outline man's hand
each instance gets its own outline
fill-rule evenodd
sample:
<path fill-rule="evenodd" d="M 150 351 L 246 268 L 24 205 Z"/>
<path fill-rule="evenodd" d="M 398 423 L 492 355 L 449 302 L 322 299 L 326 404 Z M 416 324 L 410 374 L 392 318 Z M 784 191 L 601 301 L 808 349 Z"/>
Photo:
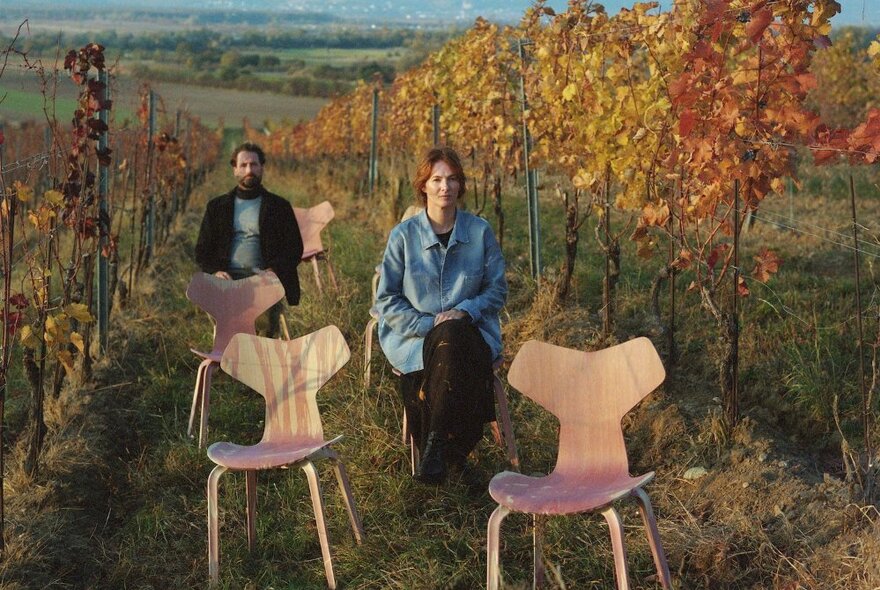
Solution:
<path fill-rule="evenodd" d="M 467 313 L 463 311 L 455 309 L 445 311 L 441 312 L 435 316 L 434 322 L 434 326 L 435 326 L 447 320 L 458 319 L 463 319 L 469 317 Z"/>
<path fill-rule="evenodd" d="M 227 271 L 217 271 L 212 275 L 216 277 L 227 280 L 232 280 L 232 278 Z"/>

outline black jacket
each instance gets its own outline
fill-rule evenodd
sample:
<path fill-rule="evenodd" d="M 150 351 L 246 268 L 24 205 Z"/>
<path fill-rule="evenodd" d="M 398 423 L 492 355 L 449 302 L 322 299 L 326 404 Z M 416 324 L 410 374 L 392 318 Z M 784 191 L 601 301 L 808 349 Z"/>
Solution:
<path fill-rule="evenodd" d="M 284 286 L 287 302 L 292 305 L 299 304 L 300 290 L 296 267 L 303 255 L 303 243 L 291 204 L 285 199 L 263 189 L 259 218 L 261 253 L 265 268 L 273 270 Z M 203 272 L 211 273 L 228 270 L 233 234 L 234 204 L 236 189 L 213 199 L 208 204 L 201 225 L 195 251 L 196 262 Z"/>

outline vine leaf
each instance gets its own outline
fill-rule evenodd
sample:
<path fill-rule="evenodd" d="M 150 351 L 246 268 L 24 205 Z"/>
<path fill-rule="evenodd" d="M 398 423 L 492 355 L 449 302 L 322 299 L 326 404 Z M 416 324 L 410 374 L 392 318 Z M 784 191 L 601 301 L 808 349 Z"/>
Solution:
<path fill-rule="evenodd" d="M 772 275 L 778 271 L 783 261 L 775 253 L 763 247 L 759 254 L 755 255 L 754 258 L 756 265 L 752 273 L 759 282 L 765 283 L 770 279 Z"/>
<path fill-rule="evenodd" d="M 752 14 L 751 19 L 746 26 L 746 34 L 752 43 L 758 43 L 763 35 L 764 32 L 773 20 L 773 13 L 771 9 L 765 7 Z"/>

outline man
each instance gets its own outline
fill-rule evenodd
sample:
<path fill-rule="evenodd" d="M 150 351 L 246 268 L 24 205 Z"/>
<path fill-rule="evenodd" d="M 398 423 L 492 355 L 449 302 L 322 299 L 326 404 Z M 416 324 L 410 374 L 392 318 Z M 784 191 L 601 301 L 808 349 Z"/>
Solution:
<path fill-rule="evenodd" d="M 292 207 L 287 200 L 266 190 L 262 185 L 263 166 L 265 162 L 265 153 L 257 144 L 245 143 L 234 149 L 230 162 L 238 185 L 229 192 L 213 199 L 208 204 L 201 225 L 195 251 L 196 261 L 202 271 L 227 280 L 241 279 L 265 271 L 273 271 L 284 286 L 287 302 L 291 305 L 299 304 L 300 290 L 296 267 L 303 253 L 303 243 Z M 269 336 L 278 335 L 280 317 L 284 306 L 279 302 L 269 310 Z"/>

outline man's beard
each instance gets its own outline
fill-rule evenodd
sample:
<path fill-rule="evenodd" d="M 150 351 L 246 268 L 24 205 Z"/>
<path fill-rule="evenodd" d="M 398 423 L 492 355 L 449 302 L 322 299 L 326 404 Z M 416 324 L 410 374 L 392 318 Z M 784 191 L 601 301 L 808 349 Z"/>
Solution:
<path fill-rule="evenodd" d="M 247 190 L 251 190 L 255 189 L 259 187 L 261 183 L 261 178 L 253 175 L 249 175 L 239 180 L 239 187 Z"/>

